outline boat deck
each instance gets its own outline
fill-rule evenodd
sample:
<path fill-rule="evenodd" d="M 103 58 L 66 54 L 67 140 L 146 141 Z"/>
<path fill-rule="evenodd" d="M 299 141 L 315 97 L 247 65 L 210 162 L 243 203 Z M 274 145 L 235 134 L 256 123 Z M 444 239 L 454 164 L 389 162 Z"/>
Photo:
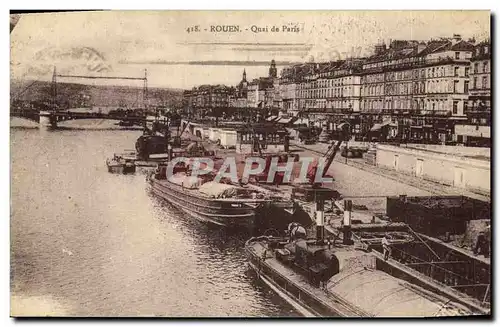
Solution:
<path fill-rule="evenodd" d="M 248 247 L 260 260 L 258 264 L 253 266 L 261 278 L 265 278 L 282 292 L 298 294 L 298 300 L 317 316 L 333 315 L 347 317 L 372 317 L 407 316 L 412 317 L 449 315 L 451 314 L 462 315 L 471 313 L 466 307 L 456 303 L 451 303 L 449 298 L 414 285 L 376 268 L 375 263 L 376 255 L 355 249 L 355 245 L 346 245 L 336 244 L 334 248 L 336 255 L 346 260 L 347 266 L 331 278 L 325 285 L 318 287 L 311 283 L 306 274 L 302 273 L 278 260 L 272 253 L 263 259 L 263 254 L 266 248 L 261 242 L 254 242 Z"/>

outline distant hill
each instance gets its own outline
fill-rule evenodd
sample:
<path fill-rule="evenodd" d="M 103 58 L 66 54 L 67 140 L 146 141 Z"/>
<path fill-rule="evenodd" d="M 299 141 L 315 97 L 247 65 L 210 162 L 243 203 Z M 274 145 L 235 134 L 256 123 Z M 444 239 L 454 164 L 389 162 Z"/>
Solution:
<path fill-rule="evenodd" d="M 143 107 L 143 87 L 121 86 L 111 85 L 107 86 L 99 85 L 90 85 L 71 83 L 57 83 L 57 100 L 59 105 L 63 108 L 72 108 L 86 106 L 121 107 L 136 108 Z M 21 81 L 12 80 L 10 93 L 11 100 L 15 100 L 43 103 L 52 103 L 52 86 L 51 82 L 41 81 Z M 182 106 L 182 90 L 178 89 L 148 88 L 148 93 L 149 105 L 154 107 L 159 106 L 163 106 L 171 108 L 176 108 Z"/>

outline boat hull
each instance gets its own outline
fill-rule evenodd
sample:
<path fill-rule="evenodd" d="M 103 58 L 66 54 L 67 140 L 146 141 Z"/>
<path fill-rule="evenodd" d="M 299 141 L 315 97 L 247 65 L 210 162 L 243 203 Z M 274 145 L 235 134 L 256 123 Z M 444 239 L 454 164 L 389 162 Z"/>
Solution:
<path fill-rule="evenodd" d="M 230 227 L 236 227 L 249 229 L 254 228 L 255 219 L 257 210 L 263 202 L 255 201 L 251 199 L 246 200 L 238 199 L 212 199 L 201 196 L 197 196 L 193 190 L 184 189 L 183 187 L 164 180 L 158 180 L 152 177 L 149 181 L 154 194 L 169 202 L 178 209 L 199 220 L 221 226 Z"/>

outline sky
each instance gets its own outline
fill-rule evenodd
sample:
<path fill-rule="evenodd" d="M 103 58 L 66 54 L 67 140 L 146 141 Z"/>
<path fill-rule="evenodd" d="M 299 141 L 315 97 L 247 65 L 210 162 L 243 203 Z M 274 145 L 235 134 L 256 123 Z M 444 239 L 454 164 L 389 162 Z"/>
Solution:
<path fill-rule="evenodd" d="M 312 59 L 317 62 L 371 54 L 374 43 L 396 39 L 428 40 L 432 38 L 449 37 L 458 32 L 465 39 L 472 37 L 482 40 L 490 36 L 490 13 L 485 11 L 273 11 L 113 11 L 99 12 L 54 13 L 22 15 L 11 35 L 11 78 L 26 81 L 35 79 L 50 80 L 55 66 L 58 74 L 94 76 L 143 77 L 146 69 L 149 86 L 187 89 L 200 84 L 221 84 L 236 85 L 241 79 L 242 70 L 246 69 L 248 79 L 266 76 L 270 60 L 276 60 L 279 69 L 292 63 L 308 61 Z M 141 80 L 92 80 L 62 77 L 58 81 L 64 82 L 115 84 L 143 86 Z M 237 26 L 238 32 L 218 32 L 210 29 L 219 25 Z M 289 27 L 283 32 L 283 26 Z"/>

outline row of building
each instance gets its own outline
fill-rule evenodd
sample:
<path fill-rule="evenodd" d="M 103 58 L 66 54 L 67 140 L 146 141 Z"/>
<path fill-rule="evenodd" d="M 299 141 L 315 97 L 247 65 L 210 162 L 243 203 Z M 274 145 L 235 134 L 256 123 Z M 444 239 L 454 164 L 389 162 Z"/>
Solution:
<path fill-rule="evenodd" d="M 268 76 L 248 81 L 244 70 L 241 82 L 234 87 L 204 85 L 185 92 L 184 97 L 185 105 L 194 110 L 202 108 L 224 107 L 231 108 L 273 108 L 292 115 L 306 116 L 313 120 L 327 121 L 334 125 L 338 121 L 348 119 L 352 122 L 353 131 L 362 136 L 370 132 L 375 124 L 394 128 L 386 136 L 413 138 L 437 139 L 450 142 L 456 125 L 490 125 L 491 99 L 491 46 L 489 40 L 477 43 L 474 39 L 464 40 L 457 34 L 450 38 L 442 38 L 428 41 L 396 40 L 386 44 L 375 45 L 373 55 L 363 58 L 353 58 L 332 62 L 297 64 L 283 69 L 279 78 L 274 59 L 271 63 Z M 481 138 L 487 133 L 482 131 L 474 134 Z"/>

